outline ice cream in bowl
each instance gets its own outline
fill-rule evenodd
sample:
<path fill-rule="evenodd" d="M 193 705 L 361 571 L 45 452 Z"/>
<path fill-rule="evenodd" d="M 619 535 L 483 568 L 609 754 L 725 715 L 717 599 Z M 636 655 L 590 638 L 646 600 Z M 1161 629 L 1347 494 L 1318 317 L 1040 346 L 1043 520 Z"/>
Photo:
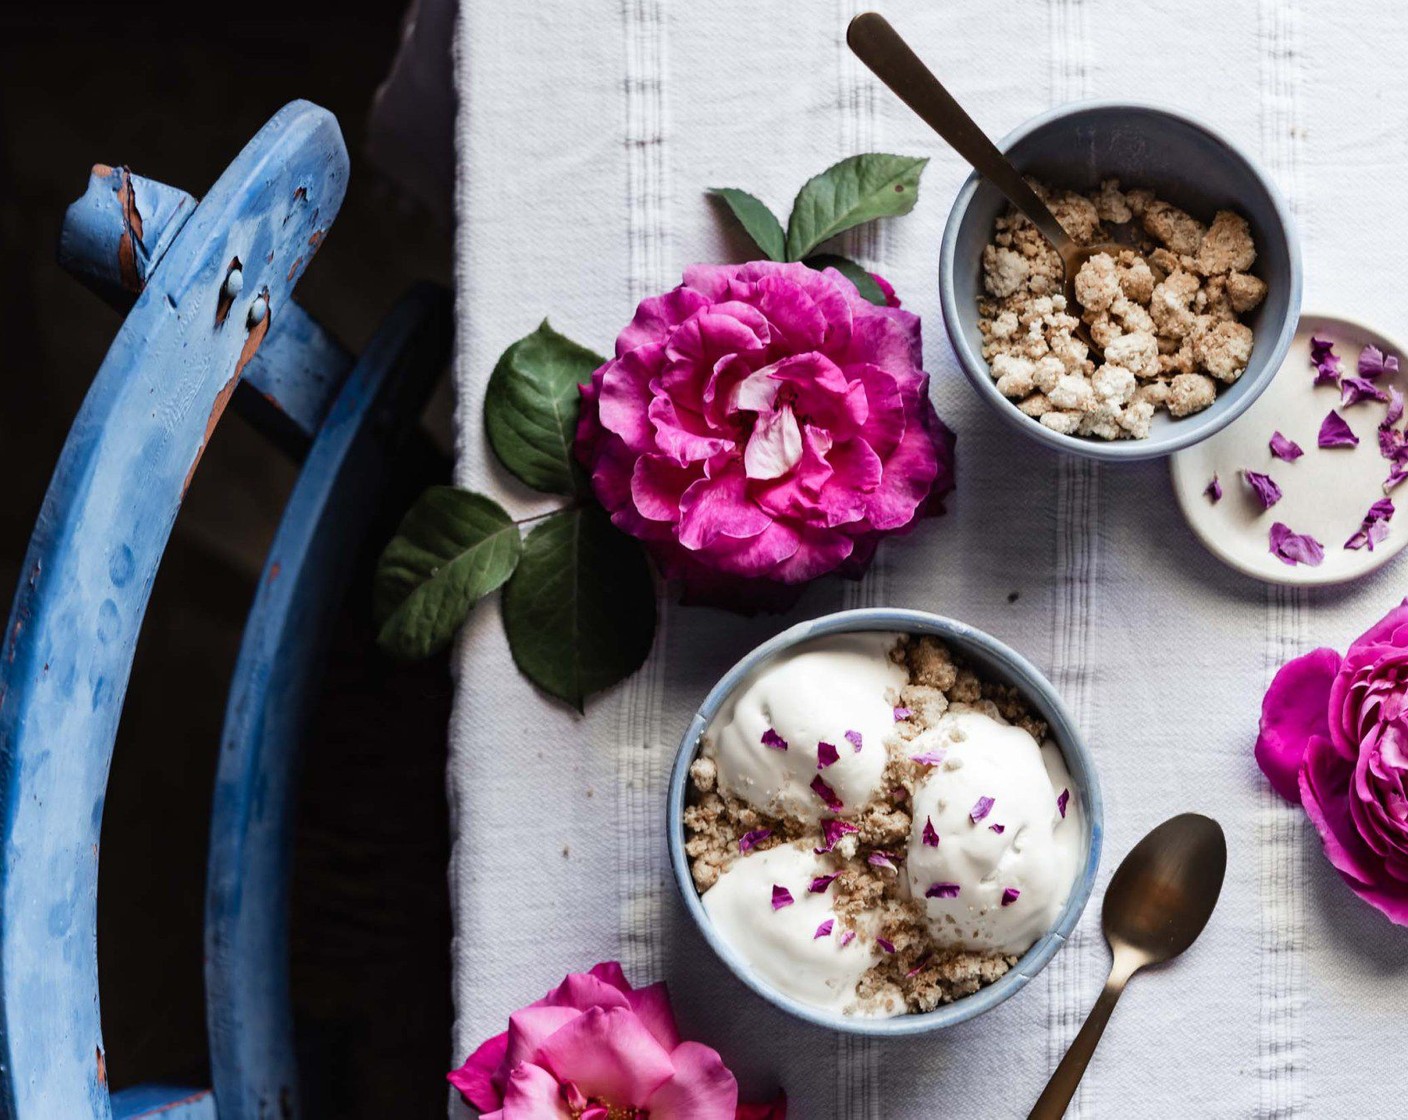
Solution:
<path fill-rule="evenodd" d="M 1088 897 L 1099 861 L 1102 804 L 1090 755 L 1050 683 L 1020 655 L 988 635 L 951 619 L 916 611 L 869 609 L 836 614 L 795 626 L 746 656 L 713 688 L 684 737 L 671 781 L 669 822 L 672 865 L 684 902 L 706 939 L 734 974 L 772 1003 L 805 1020 L 845 1031 L 876 1035 L 909 1035 L 964 1021 L 1013 995 L 1061 949 Z"/>

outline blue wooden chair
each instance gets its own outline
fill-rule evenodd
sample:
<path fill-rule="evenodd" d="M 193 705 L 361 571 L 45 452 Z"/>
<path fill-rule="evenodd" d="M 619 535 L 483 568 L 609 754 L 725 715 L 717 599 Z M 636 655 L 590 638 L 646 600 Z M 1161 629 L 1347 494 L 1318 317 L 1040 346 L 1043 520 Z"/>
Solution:
<path fill-rule="evenodd" d="M 288 890 L 293 780 L 331 625 L 395 459 L 449 353 L 449 294 L 428 286 L 410 290 L 355 361 L 292 300 L 292 290 L 341 207 L 349 163 L 335 119 L 316 105 L 295 101 L 270 119 L 202 200 L 114 167 L 95 166 L 88 191 L 66 215 L 60 262 L 127 314 L 68 436 L 36 525 L 0 651 L 0 803 L 5 859 L 0 872 L 0 1117 L 29 1120 L 162 1116 L 166 1120 L 288 1120 L 299 1113 L 288 977 Z M 258 585 L 229 695 L 213 806 L 205 926 L 211 1087 L 143 1086 L 109 1094 L 100 1021 L 96 944 L 96 893 L 103 803 L 113 744 L 142 617 L 175 517 L 211 433 L 231 398 L 303 465 Z"/>

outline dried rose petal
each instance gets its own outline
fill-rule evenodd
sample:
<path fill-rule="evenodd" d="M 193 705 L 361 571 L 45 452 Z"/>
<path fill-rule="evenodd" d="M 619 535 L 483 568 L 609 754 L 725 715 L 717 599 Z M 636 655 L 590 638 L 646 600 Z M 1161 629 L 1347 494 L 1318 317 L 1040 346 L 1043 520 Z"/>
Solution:
<path fill-rule="evenodd" d="M 1356 446 L 1360 441 L 1348 424 L 1335 410 L 1331 409 L 1322 423 L 1318 436 L 1318 446 L 1325 448 L 1344 446 Z"/>
<path fill-rule="evenodd" d="M 957 897 L 960 892 L 960 884 L 952 882 L 933 882 L 925 891 L 925 898 L 950 898 Z"/>
<path fill-rule="evenodd" d="M 745 833 L 738 841 L 739 852 L 747 852 L 758 844 L 772 836 L 772 830 L 768 828 L 760 828 Z"/>
<path fill-rule="evenodd" d="M 1394 504 L 1390 498 L 1382 498 L 1372 504 L 1362 521 L 1359 529 L 1344 545 L 1344 549 L 1357 550 L 1366 548 L 1372 552 L 1375 545 L 1382 542 L 1387 536 L 1389 531 L 1388 523 L 1395 511 Z"/>
<path fill-rule="evenodd" d="M 840 877 L 840 872 L 815 876 L 811 881 L 808 889 L 809 893 L 824 893 L 835 880 Z"/>
<path fill-rule="evenodd" d="M 985 818 L 991 810 L 995 802 L 994 798 L 987 796 L 981 796 L 974 805 L 970 812 L 969 816 L 973 823 L 977 823 Z"/>
<path fill-rule="evenodd" d="M 837 762 L 839 758 L 839 752 L 834 744 L 822 741 L 818 743 L 818 759 L 817 770 L 823 769 Z"/>
<path fill-rule="evenodd" d="M 932 953 L 925 953 L 914 966 L 905 973 L 905 978 L 911 978 L 923 970 L 928 964 L 932 958 Z"/>
<path fill-rule="evenodd" d="M 932 766 L 940 765 L 944 760 L 946 756 L 946 752 L 939 750 L 932 750 L 909 756 L 912 761 Z"/>
<path fill-rule="evenodd" d="M 833 812 L 840 811 L 844 806 L 831 787 L 818 775 L 810 782 L 810 787 L 828 808 Z"/>
<path fill-rule="evenodd" d="M 1388 400 L 1386 393 L 1375 385 L 1369 380 L 1362 378 L 1344 378 L 1341 383 L 1342 398 L 1341 403 L 1342 407 L 1347 407 L 1365 399 L 1372 399 L 1383 402 Z"/>
<path fill-rule="evenodd" d="M 1396 462 L 1391 466 L 1390 473 L 1382 487 L 1383 491 L 1387 493 L 1408 478 L 1408 463 L 1402 462 Z"/>
<path fill-rule="evenodd" d="M 931 817 L 926 816 L 926 821 L 922 833 L 922 842 L 924 846 L 937 847 L 939 844 L 939 837 L 932 823 Z"/>
<path fill-rule="evenodd" d="M 1001 897 L 1001 906 L 1005 907 L 1010 905 L 1020 897 L 1020 889 L 1009 887 L 1004 890 Z"/>
<path fill-rule="evenodd" d="M 834 927 L 834 919 L 828 919 L 819 924 L 813 938 L 814 940 L 830 936 Z"/>
<path fill-rule="evenodd" d="M 844 732 L 844 738 L 850 742 L 853 746 L 854 752 L 859 753 L 862 748 L 863 742 L 861 732 L 853 730 L 848 730 Z"/>
<path fill-rule="evenodd" d="M 1310 340 L 1310 350 L 1311 362 L 1317 372 L 1314 385 L 1337 384 L 1341 375 L 1340 358 L 1333 353 L 1333 342 L 1312 336 Z"/>
<path fill-rule="evenodd" d="M 1397 387 L 1389 386 L 1388 391 L 1389 402 L 1385 417 L 1381 423 L 1381 427 L 1389 427 L 1396 423 L 1403 416 L 1404 408 L 1404 394 Z"/>
<path fill-rule="evenodd" d="M 1067 810 L 1070 794 L 1068 789 L 1064 789 L 1057 799 L 1057 805 L 1061 818 L 1065 818 L 1067 814 Z"/>
<path fill-rule="evenodd" d="M 891 856 L 887 853 L 876 851 L 869 854 L 867 858 L 867 863 L 871 866 L 892 871 L 898 871 Z"/>
<path fill-rule="evenodd" d="M 794 903 L 794 898 L 788 889 L 779 885 L 774 884 L 772 888 L 771 904 L 774 911 L 779 910 Z"/>
<path fill-rule="evenodd" d="M 909 719 L 913 714 L 912 710 L 906 707 L 895 707 L 893 710 L 894 721 L 899 722 Z"/>
<path fill-rule="evenodd" d="M 840 947 L 844 947 L 852 942 L 856 936 L 856 931 L 848 929 L 841 934 L 839 940 Z"/>
<path fill-rule="evenodd" d="M 1269 508 L 1282 498 L 1282 492 L 1278 485 L 1266 474 L 1245 469 L 1241 472 L 1244 479 L 1253 490 L 1264 509 Z"/>
<path fill-rule="evenodd" d="M 877 936 L 875 940 L 877 945 L 886 953 L 891 954 L 895 953 L 895 947 L 891 941 L 885 938 Z"/>
<path fill-rule="evenodd" d="M 1299 563 L 1311 567 L 1318 566 L 1324 559 L 1323 546 L 1314 538 L 1307 534 L 1295 534 L 1285 523 L 1275 522 L 1271 527 L 1269 535 L 1270 553 L 1291 567 Z"/>
<path fill-rule="evenodd" d="M 822 828 L 825 846 L 814 849 L 815 854 L 823 854 L 832 850 L 843 835 L 860 831 L 857 826 L 846 821 L 833 818 L 829 818 L 822 821 Z"/>
<path fill-rule="evenodd" d="M 1303 449 L 1295 442 L 1286 438 L 1279 431 L 1275 431 L 1269 442 L 1269 448 L 1273 456 L 1287 462 L 1293 461 L 1304 454 Z"/>
<path fill-rule="evenodd" d="M 1388 355 L 1373 345 L 1367 345 L 1361 350 L 1357 364 L 1357 372 L 1362 378 L 1375 379 L 1387 372 L 1391 377 L 1399 371 L 1399 360 L 1396 356 Z"/>
<path fill-rule="evenodd" d="M 788 742 L 781 737 L 775 729 L 768 728 L 761 737 L 761 742 L 763 746 L 782 751 L 788 751 Z"/>
<path fill-rule="evenodd" d="M 1215 473 L 1203 493 L 1214 503 L 1220 501 L 1223 495 L 1223 489 L 1217 475 Z"/>
<path fill-rule="evenodd" d="M 1378 437 L 1380 453 L 1383 458 L 1396 462 L 1402 460 L 1408 452 L 1408 439 L 1403 431 L 1393 427 L 1389 424 L 1383 422 L 1378 429 Z"/>
<path fill-rule="evenodd" d="M 990 831 L 1000 835 L 1005 832 L 1005 825 L 996 823 L 989 826 Z"/>

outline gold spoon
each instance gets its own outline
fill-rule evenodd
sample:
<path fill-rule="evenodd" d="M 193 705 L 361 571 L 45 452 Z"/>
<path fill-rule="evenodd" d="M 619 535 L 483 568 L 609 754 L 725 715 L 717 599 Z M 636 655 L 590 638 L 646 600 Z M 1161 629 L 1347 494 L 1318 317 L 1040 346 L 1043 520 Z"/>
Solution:
<path fill-rule="evenodd" d="M 1126 856 L 1109 883 L 1103 904 L 1102 928 L 1113 955 L 1110 973 L 1099 999 L 1029 1115 L 1028 1120 L 1061 1120 L 1128 979 L 1141 968 L 1170 960 L 1188 948 L 1203 930 L 1218 899 L 1226 868 L 1226 846 L 1223 831 L 1214 819 L 1188 812 L 1165 821 L 1143 838 Z"/>
<path fill-rule="evenodd" d="M 876 12 L 865 12 L 854 17 L 847 28 L 847 42 L 854 54 L 981 175 L 1006 196 L 1013 206 L 1031 221 L 1061 257 L 1064 274 L 1064 292 L 1069 309 L 1080 308 L 1074 292 L 1075 277 L 1086 260 L 1102 252 L 1116 257 L 1124 246 L 1110 242 L 1086 246 L 1077 244 L 1009 160 L 1005 157 L 885 19 Z M 1075 333 L 1091 348 L 1098 351 L 1083 322 Z"/>

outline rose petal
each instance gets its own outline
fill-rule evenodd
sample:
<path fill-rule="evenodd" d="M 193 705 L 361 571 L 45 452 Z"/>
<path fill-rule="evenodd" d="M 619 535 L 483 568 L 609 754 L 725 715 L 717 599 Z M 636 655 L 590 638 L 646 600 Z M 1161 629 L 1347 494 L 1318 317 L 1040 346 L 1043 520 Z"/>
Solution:
<path fill-rule="evenodd" d="M 551 1072 L 559 1082 L 573 1081 L 588 1098 L 599 1098 L 629 1106 L 648 1101 L 654 1092 L 675 1074 L 671 1057 L 631 1009 L 594 1007 L 582 1013 L 540 1043 L 534 1062 Z"/>
<path fill-rule="evenodd" d="M 998 823 L 996 823 L 989 826 L 990 831 L 1000 835 L 1005 832 L 1005 825 Z"/>
<path fill-rule="evenodd" d="M 1310 348 L 1311 362 L 1316 370 L 1315 385 L 1330 384 L 1337 384 L 1341 374 L 1340 359 L 1333 353 L 1333 342 L 1312 336 L 1310 340 Z"/>
<path fill-rule="evenodd" d="M 1278 485 L 1266 474 L 1245 469 L 1241 472 L 1245 482 L 1250 486 L 1264 509 L 1269 508 L 1281 499 L 1282 492 Z"/>
<path fill-rule="evenodd" d="M 1345 446 L 1356 446 L 1360 441 L 1348 424 L 1335 410 L 1331 409 L 1322 423 L 1317 440 L 1319 448 L 1327 448 Z"/>
<path fill-rule="evenodd" d="M 898 871 L 891 857 L 887 853 L 877 851 L 869 854 L 867 858 L 867 863 L 871 866 L 892 871 Z"/>
<path fill-rule="evenodd" d="M 1372 399 L 1382 402 L 1388 402 L 1387 394 L 1367 379 L 1361 378 L 1344 378 L 1341 382 L 1342 397 L 1341 402 L 1342 407 L 1347 407 L 1365 399 Z"/>
<path fill-rule="evenodd" d="M 686 1041 L 678 1044 L 669 1055 L 674 1070 L 671 1078 L 656 1089 L 640 1108 L 638 1116 L 658 1117 L 662 1120 L 711 1120 L 716 1117 L 722 1120 L 732 1117 L 737 1106 L 738 1088 L 734 1075 L 724 1064 L 719 1054 L 710 1047 L 695 1041 Z"/>
<path fill-rule="evenodd" d="M 849 822 L 834 818 L 829 818 L 822 821 L 822 829 L 825 846 L 815 849 L 816 854 L 822 854 L 831 851 L 842 836 L 860 831 L 857 826 Z"/>
<path fill-rule="evenodd" d="M 941 750 L 936 749 L 909 756 L 912 761 L 931 766 L 938 766 L 946 759 L 946 752 Z"/>
<path fill-rule="evenodd" d="M 926 816 L 926 821 L 922 833 L 922 842 L 924 846 L 937 847 L 939 844 L 939 837 L 932 823 L 931 817 Z"/>
<path fill-rule="evenodd" d="M 768 828 L 760 828 L 745 833 L 738 841 L 739 852 L 747 852 L 758 844 L 772 836 L 772 830 Z"/>
<path fill-rule="evenodd" d="M 1279 431 L 1275 431 L 1269 442 L 1270 451 L 1273 456 L 1284 461 L 1293 461 L 1304 454 L 1303 449 L 1295 442 L 1286 438 Z"/>
<path fill-rule="evenodd" d="M 1362 378 L 1375 379 L 1386 373 L 1391 376 L 1397 373 L 1399 368 L 1399 359 L 1395 356 L 1388 355 L 1371 344 L 1361 350 L 1357 364 L 1357 372 Z"/>
<path fill-rule="evenodd" d="M 831 811 L 838 812 L 844 807 L 842 802 L 830 785 L 823 780 L 819 774 L 810 782 L 810 787 L 813 791 Z"/>
<path fill-rule="evenodd" d="M 893 710 L 894 721 L 899 722 L 909 719 L 913 714 L 912 710 L 906 707 L 895 707 Z"/>
<path fill-rule="evenodd" d="M 813 940 L 825 937 L 830 936 L 834 927 L 834 919 L 827 919 L 819 924 L 814 935 Z"/>
<path fill-rule="evenodd" d="M 840 872 L 816 876 L 812 879 L 808 889 L 810 893 L 824 893 L 835 880 L 840 877 Z"/>
<path fill-rule="evenodd" d="M 1065 818 L 1067 814 L 1067 810 L 1070 794 L 1069 789 L 1063 789 L 1057 800 L 1057 807 L 1061 818 Z"/>
<path fill-rule="evenodd" d="M 1395 512 L 1392 500 L 1388 498 L 1382 498 L 1373 503 L 1362 520 L 1359 530 L 1344 543 L 1344 549 L 1356 550 L 1366 548 L 1370 551 L 1387 537 L 1389 530 L 1389 522 Z"/>
<path fill-rule="evenodd" d="M 1217 475 L 1214 474 L 1203 493 L 1214 503 L 1220 501 L 1223 495 L 1223 489 Z"/>
<path fill-rule="evenodd" d="M 876 936 L 875 940 L 877 945 L 887 954 L 893 954 L 895 951 L 895 947 L 891 941 L 885 938 Z"/>
<path fill-rule="evenodd" d="M 1004 888 L 1001 898 L 1000 904 L 1004 907 L 1008 906 L 1015 902 L 1020 896 L 1021 892 L 1018 888 Z"/>
<path fill-rule="evenodd" d="M 926 953 L 918 960 L 916 964 L 905 973 L 905 978 L 911 978 L 919 973 L 928 965 L 932 958 L 932 953 Z"/>
<path fill-rule="evenodd" d="M 764 746 L 781 751 L 787 751 L 789 748 L 788 742 L 773 728 L 769 728 L 761 735 L 761 742 Z"/>
<path fill-rule="evenodd" d="M 969 813 L 970 818 L 973 823 L 977 823 L 984 819 L 990 812 L 995 802 L 994 798 L 987 796 L 980 796 Z"/>
<path fill-rule="evenodd" d="M 1299 563 L 1312 567 L 1318 566 L 1324 560 L 1324 550 L 1319 541 L 1307 534 L 1296 534 L 1282 522 L 1274 522 L 1269 532 L 1270 553 L 1291 567 Z"/>
<path fill-rule="evenodd" d="M 844 947 L 852 942 L 856 936 L 856 931 L 849 929 L 842 933 L 839 939 L 839 944 Z"/>
<path fill-rule="evenodd" d="M 787 906 L 792 905 L 795 901 L 791 893 L 787 888 L 775 884 L 772 886 L 771 901 L 772 910 L 776 911 Z"/>
<path fill-rule="evenodd" d="M 818 760 L 817 769 L 823 769 L 836 763 L 839 759 L 839 753 L 836 746 L 828 742 L 818 742 Z"/>
<path fill-rule="evenodd" d="M 925 892 L 925 898 L 956 898 L 960 892 L 960 884 L 953 882 L 932 882 Z"/>
<path fill-rule="evenodd" d="M 860 731 L 848 730 L 844 732 L 844 738 L 852 744 L 854 752 L 858 753 L 862 750 L 863 740 Z"/>
<path fill-rule="evenodd" d="M 462 1066 L 447 1074 L 447 1078 L 456 1088 L 470 1105 L 482 1112 L 502 1106 L 502 1093 L 495 1083 L 494 1074 L 499 1070 L 507 1050 L 507 1031 L 488 1039 L 470 1055 Z"/>

